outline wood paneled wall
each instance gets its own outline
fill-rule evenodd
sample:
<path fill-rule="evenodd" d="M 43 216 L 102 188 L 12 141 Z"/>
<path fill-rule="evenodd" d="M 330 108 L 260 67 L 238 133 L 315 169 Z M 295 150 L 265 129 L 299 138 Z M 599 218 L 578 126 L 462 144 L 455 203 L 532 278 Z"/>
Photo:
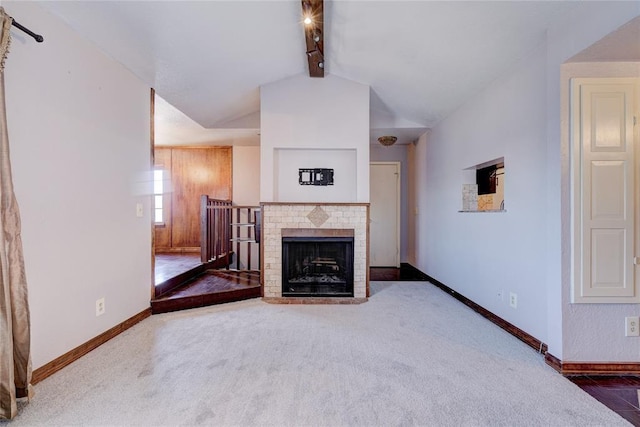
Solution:
<path fill-rule="evenodd" d="M 232 147 L 156 147 L 155 152 L 155 166 L 166 170 L 170 179 L 169 185 L 165 185 L 164 210 L 165 221 L 163 226 L 156 226 L 156 252 L 199 250 L 200 246 L 200 196 L 204 194 L 208 195 L 212 198 L 230 200 L 232 196 Z"/>

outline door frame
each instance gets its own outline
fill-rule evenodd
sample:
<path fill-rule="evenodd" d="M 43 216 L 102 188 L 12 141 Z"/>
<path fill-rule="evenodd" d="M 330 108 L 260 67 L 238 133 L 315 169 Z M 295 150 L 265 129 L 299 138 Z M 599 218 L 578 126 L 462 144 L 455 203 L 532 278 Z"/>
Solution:
<path fill-rule="evenodd" d="M 396 182 L 396 249 L 397 247 L 396 256 L 396 268 L 400 267 L 401 238 L 401 228 L 400 224 L 401 220 L 401 176 L 402 170 L 400 161 L 371 161 L 369 163 L 371 172 L 371 166 L 376 165 L 395 165 L 397 170 L 398 178 Z M 370 195 L 371 193 L 371 187 L 370 189 Z M 371 222 L 371 219 L 368 220 Z"/>
<path fill-rule="evenodd" d="M 150 299 L 152 300 L 156 297 L 155 290 L 155 233 L 154 210 L 154 204 L 155 200 L 152 195 L 153 191 L 153 173 L 155 162 L 155 89 L 150 87 L 150 168 L 149 175 L 151 180 L 150 197 L 150 206 L 149 210 L 151 213 L 150 217 L 151 237 L 151 280 Z"/>
<path fill-rule="evenodd" d="M 638 303 L 640 299 L 640 293 L 638 287 L 638 265 L 635 257 L 640 247 L 640 199 L 637 192 L 640 187 L 640 175 L 637 171 L 640 164 L 640 128 L 635 124 L 640 110 L 640 78 L 621 75 L 611 75 L 605 71 L 604 73 L 586 73 L 590 77 L 583 77 L 579 72 L 577 76 L 568 74 L 564 88 L 568 95 L 562 101 L 562 107 L 569 117 L 569 122 L 566 129 L 567 141 L 571 157 L 569 180 L 571 194 L 570 201 L 570 216 L 569 220 L 571 236 L 571 254 L 570 273 L 571 303 L 592 303 L 605 304 Z M 583 251 L 586 249 L 582 235 L 583 195 L 583 171 L 585 167 L 582 154 L 583 144 L 581 133 L 581 86 L 594 84 L 609 85 L 633 84 L 634 90 L 630 102 L 631 106 L 628 112 L 631 116 L 631 144 L 635 150 L 632 166 L 635 172 L 631 180 L 636 187 L 630 202 L 633 206 L 632 220 L 634 231 L 631 253 L 635 260 L 626 260 L 632 262 L 631 285 L 630 291 L 620 288 L 614 288 L 623 292 L 606 295 L 598 295 L 591 292 L 584 292 L 584 285 L 582 277 L 585 266 L 583 262 Z M 589 263 L 586 268 L 591 268 Z"/>

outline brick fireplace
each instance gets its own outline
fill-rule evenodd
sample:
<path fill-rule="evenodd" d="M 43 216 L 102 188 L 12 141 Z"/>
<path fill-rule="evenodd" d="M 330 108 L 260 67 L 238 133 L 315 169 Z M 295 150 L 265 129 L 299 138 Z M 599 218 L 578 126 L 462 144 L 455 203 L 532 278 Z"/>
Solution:
<path fill-rule="evenodd" d="M 368 221 L 369 203 L 297 203 L 267 202 L 262 204 L 262 271 L 263 296 L 265 301 L 285 303 L 356 303 L 366 301 L 369 294 L 368 255 Z M 327 241 L 331 243 L 343 240 L 352 242 L 353 259 L 351 267 L 353 276 L 352 293 L 346 296 L 346 292 L 319 291 L 317 296 L 307 292 L 302 296 L 296 296 L 294 292 L 285 292 L 283 297 L 283 239 L 287 241 Z M 338 264 L 332 268 L 338 269 Z"/>

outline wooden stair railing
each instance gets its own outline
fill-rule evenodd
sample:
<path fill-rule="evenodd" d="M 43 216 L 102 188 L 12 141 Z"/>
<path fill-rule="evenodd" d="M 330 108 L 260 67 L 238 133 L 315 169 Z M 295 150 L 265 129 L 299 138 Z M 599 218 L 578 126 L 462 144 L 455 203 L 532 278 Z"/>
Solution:
<path fill-rule="evenodd" d="M 232 215 L 231 232 L 232 251 L 234 251 L 235 267 L 238 270 L 251 270 L 255 271 L 259 270 L 259 253 L 261 222 L 261 211 L 259 206 L 231 206 Z M 257 248 L 254 255 L 254 247 Z"/>
<path fill-rule="evenodd" d="M 261 212 L 259 206 L 234 206 L 231 201 L 211 199 L 204 194 L 201 198 L 201 258 L 203 263 L 209 263 L 226 257 L 226 268 L 229 269 L 233 263 L 235 270 L 259 270 L 259 250 L 261 227 Z M 233 262 L 231 258 L 233 252 L 235 256 Z M 259 249 L 254 252 L 254 247 Z"/>
<path fill-rule="evenodd" d="M 230 260 L 230 253 L 231 249 L 229 232 L 230 216 L 229 208 L 232 204 L 231 200 L 224 200 L 212 199 L 205 195 L 201 195 L 201 259 L 202 263 L 207 263 L 227 257 L 227 266 Z"/>

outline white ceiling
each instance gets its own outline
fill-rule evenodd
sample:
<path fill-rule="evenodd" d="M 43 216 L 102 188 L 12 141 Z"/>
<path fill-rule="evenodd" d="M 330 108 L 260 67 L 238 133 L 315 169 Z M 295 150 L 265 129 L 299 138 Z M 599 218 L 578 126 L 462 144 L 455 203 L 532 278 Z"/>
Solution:
<path fill-rule="evenodd" d="M 204 146 L 217 145 L 252 146 L 259 145 L 260 139 L 259 128 L 205 128 L 160 97 L 156 95 L 154 116 L 155 134 L 154 142 L 156 146 Z"/>
<path fill-rule="evenodd" d="M 610 34 L 606 36 L 586 49 L 572 57 L 566 62 L 640 62 L 640 17 L 636 17 Z"/>
<path fill-rule="evenodd" d="M 235 1 L 42 1 L 41 6 L 63 19 L 73 28 L 131 70 L 169 103 L 158 102 L 157 142 L 193 139 L 192 144 L 215 143 L 257 144 L 259 124 L 259 86 L 307 71 L 304 37 L 300 16 L 300 0 Z M 390 1 L 325 0 L 325 71 L 371 86 L 372 140 L 385 133 L 398 134 L 400 143 L 411 142 L 495 79 L 544 41 L 546 28 L 554 18 L 580 6 L 580 1 Z M 171 104 L 183 113 L 172 111 Z"/>

